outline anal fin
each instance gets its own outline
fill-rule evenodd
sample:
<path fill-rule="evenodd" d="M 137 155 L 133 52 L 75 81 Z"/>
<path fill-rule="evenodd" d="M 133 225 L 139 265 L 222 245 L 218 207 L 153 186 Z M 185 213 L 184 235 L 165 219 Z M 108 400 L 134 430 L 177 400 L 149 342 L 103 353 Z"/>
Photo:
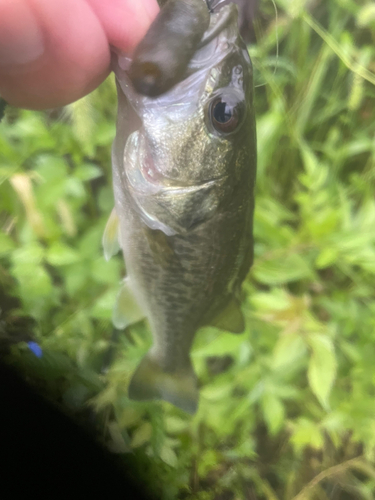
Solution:
<path fill-rule="evenodd" d="M 243 333 L 245 326 L 245 322 L 239 301 L 235 298 L 233 296 L 226 306 L 214 319 L 210 321 L 210 325 L 215 327 L 232 333 L 237 334 Z"/>
<path fill-rule="evenodd" d="M 118 293 L 115 306 L 113 311 L 112 320 L 113 324 L 117 329 L 122 330 L 131 324 L 133 324 L 143 319 L 145 315 L 135 298 L 131 286 L 130 278 L 125 278 Z"/>
<path fill-rule="evenodd" d="M 181 369 L 171 372 L 165 372 L 148 353 L 142 360 L 136 370 L 130 382 L 128 393 L 130 399 L 137 400 L 147 400 L 162 399 L 190 414 L 194 414 L 197 410 L 199 394 L 195 375 L 191 364 Z"/>

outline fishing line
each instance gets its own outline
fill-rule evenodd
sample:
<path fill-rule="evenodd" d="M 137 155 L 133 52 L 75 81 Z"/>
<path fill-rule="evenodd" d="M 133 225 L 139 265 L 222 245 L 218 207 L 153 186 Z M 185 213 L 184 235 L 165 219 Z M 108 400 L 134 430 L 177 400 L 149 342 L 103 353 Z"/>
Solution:
<path fill-rule="evenodd" d="M 278 12 L 275 0 L 271 0 L 272 3 L 274 8 L 275 14 L 276 30 L 276 62 L 273 74 L 272 76 L 275 76 L 278 67 L 279 53 L 279 42 L 278 21 Z M 267 82 L 257 85 L 255 85 L 254 88 L 258 88 L 267 85 Z"/>

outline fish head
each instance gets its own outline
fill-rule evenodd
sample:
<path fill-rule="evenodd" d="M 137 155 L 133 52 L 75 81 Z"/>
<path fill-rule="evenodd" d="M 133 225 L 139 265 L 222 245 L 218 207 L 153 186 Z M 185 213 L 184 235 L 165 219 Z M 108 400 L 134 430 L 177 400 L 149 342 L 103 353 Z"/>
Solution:
<path fill-rule="evenodd" d="M 218 179 L 234 176 L 239 180 L 244 168 L 252 162 L 248 155 L 255 155 L 255 128 L 254 123 L 252 66 L 246 47 L 239 34 L 237 22 L 237 5 L 231 4 L 225 6 L 217 13 L 212 14 L 209 28 L 200 47 L 190 61 L 184 79 L 162 95 L 152 98 L 135 93 L 127 74 L 130 61 L 120 55 L 116 60 L 114 67 L 119 87 L 126 97 L 137 117 L 139 128 L 130 135 L 124 153 L 124 167 L 131 184 L 135 190 L 149 191 L 173 187 L 195 186 Z"/>

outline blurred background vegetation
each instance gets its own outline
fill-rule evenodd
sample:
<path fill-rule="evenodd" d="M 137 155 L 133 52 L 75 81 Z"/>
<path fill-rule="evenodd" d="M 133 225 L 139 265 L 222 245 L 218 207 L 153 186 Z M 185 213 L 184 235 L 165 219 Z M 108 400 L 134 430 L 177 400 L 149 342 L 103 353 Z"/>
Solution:
<path fill-rule="evenodd" d="M 120 255 L 105 263 L 101 247 L 102 232 L 113 205 L 111 181 L 110 150 L 115 131 L 116 97 L 113 76 L 88 97 L 65 108 L 41 113 L 7 108 L 0 131 L 0 355 L 23 372 L 26 378 L 57 404 L 88 426 L 95 410 L 94 426 L 100 439 L 134 465 L 157 497 L 206 500 L 338 500 L 375 498 L 375 22 L 375 3 L 371 0 L 276 0 L 278 17 L 271 2 L 263 0 L 255 27 L 257 43 L 249 47 L 255 70 L 259 160 L 255 220 L 255 263 L 243 287 L 243 308 L 247 322 L 246 333 L 236 336 L 207 327 L 197 335 L 192 358 L 201 384 L 200 410 L 193 419 L 167 403 L 133 403 L 125 396 L 129 377 L 152 341 L 146 324 L 140 323 L 121 335 L 113 363 L 105 376 L 99 372 L 112 335 L 111 314 L 124 266 Z M 39 358 L 28 347 L 28 341 L 37 341 L 44 353 Z"/>

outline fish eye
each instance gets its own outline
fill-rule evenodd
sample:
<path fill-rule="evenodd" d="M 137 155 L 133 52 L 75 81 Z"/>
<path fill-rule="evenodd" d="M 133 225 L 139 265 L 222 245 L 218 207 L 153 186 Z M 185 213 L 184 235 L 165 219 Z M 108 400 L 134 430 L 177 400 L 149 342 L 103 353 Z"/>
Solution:
<path fill-rule="evenodd" d="M 238 98 L 238 96 L 229 94 L 223 94 L 215 97 L 209 104 L 209 120 L 216 131 L 222 134 L 229 134 L 235 131 L 242 121 L 244 107 L 243 105 L 243 101 Z"/>

